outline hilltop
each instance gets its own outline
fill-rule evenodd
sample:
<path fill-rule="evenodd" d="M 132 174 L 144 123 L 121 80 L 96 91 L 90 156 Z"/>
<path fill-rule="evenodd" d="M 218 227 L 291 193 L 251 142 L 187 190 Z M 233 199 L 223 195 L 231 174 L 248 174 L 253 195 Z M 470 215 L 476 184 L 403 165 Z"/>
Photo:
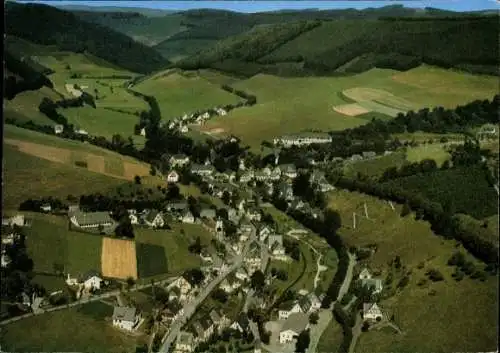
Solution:
<path fill-rule="evenodd" d="M 21 4 L 9 2 L 5 5 L 6 33 L 27 40 L 36 44 L 53 45 L 60 50 L 81 53 L 88 53 L 128 70 L 139 73 L 148 73 L 168 65 L 170 63 L 154 50 L 138 42 L 123 34 L 101 25 L 89 23 L 80 19 L 72 13 L 49 6 L 40 4 Z"/>

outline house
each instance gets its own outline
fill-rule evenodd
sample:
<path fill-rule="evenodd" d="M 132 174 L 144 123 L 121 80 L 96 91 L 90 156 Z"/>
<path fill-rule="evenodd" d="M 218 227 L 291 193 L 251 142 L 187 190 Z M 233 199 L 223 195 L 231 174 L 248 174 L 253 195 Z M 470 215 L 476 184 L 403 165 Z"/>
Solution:
<path fill-rule="evenodd" d="M 293 200 L 293 189 L 291 185 L 287 183 L 283 182 L 281 184 L 280 182 L 278 193 L 279 197 L 289 201 Z"/>
<path fill-rule="evenodd" d="M 239 215 L 237 210 L 233 208 L 229 208 L 228 210 L 227 208 L 228 216 L 228 220 L 232 222 L 233 223 L 237 224 L 240 220 L 241 219 L 240 215 Z"/>
<path fill-rule="evenodd" d="M 239 179 L 239 182 L 242 183 L 247 183 L 253 179 L 254 179 L 255 175 L 255 172 L 252 170 L 248 170 L 242 174 Z"/>
<path fill-rule="evenodd" d="M 302 309 L 298 302 L 294 301 L 288 301 L 281 304 L 278 309 L 278 316 L 280 320 L 286 320 L 292 314 L 297 313 L 301 313 Z"/>
<path fill-rule="evenodd" d="M 76 134 L 83 135 L 88 135 L 88 132 L 86 130 L 79 128 L 74 131 Z"/>
<path fill-rule="evenodd" d="M 241 284 L 233 273 L 230 273 L 222 282 L 220 288 L 224 290 L 227 293 L 231 293 L 241 287 Z"/>
<path fill-rule="evenodd" d="M 146 130 L 144 126 L 140 131 L 140 135 L 145 137 L 146 135 Z"/>
<path fill-rule="evenodd" d="M 260 209 L 256 207 L 250 207 L 246 212 L 246 214 L 249 220 L 254 221 L 260 221 L 262 216 L 261 213 Z"/>
<path fill-rule="evenodd" d="M 185 331 L 181 331 L 178 336 L 177 339 L 175 349 L 176 351 L 187 352 L 193 352 L 194 348 L 194 337 L 192 333 L 190 332 Z"/>
<path fill-rule="evenodd" d="M 135 225 L 139 223 L 139 217 L 137 215 L 137 211 L 133 209 L 128 209 L 130 210 L 127 210 L 131 224 Z"/>
<path fill-rule="evenodd" d="M 268 241 L 268 247 L 270 250 L 275 243 L 282 245 L 283 245 L 283 236 L 278 234 L 273 234 L 269 236 Z"/>
<path fill-rule="evenodd" d="M 370 272 L 367 268 L 363 268 L 359 275 L 359 279 L 362 280 L 371 279 L 372 277 L 371 273 Z"/>
<path fill-rule="evenodd" d="M 112 318 L 114 326 L 125 330 L 132 331 L 136 328 L 141 318 L 141 316 L 134 307 L 129 307 L 115 306 L 114 309 Z"/>
<path fill-rule="evenodd" d="M 296 178 L 298 174 L 295 165 L 291 164 L 283 164 L 285 165 L 280 165 L 279 167 L 281 171 L 281 175 L 283 175 L 289 178 Z"/>
<path fill-rule="evenodd" d="M 181 166 L 183 166 L 189 163 L 190 160 L 189 157 L 183 154 L 177 154 L 170 157 L 169 162 L 172 167 Z"/>
<path fill-rule="evenodd" d="M 188 279 L 183 276 L 179 276 L 173 283 L 172 281 L 172 286 L 179 288 L 181 296 L 185 295 L 190 292 L 193 288 L 193 286 Z"/>
<path fill-rule="evenodd" d="M 240 332 L 241 333 L 248 332 L 250 323 L 247 314 L 242 312 L 229 328 L 231 328 Z"/>
<path fill-rule="evenodd" d="M 57 134 L 61 134 L 64 130 L 64 126 L 60 124 L 56 124 L 55 126 L 54 124 L 54 133 Z"/>
<path fill-rule="evenodd" d="M 258 234 L 259 238 L 259 242 L 260 240 L 262 242 L 266 240 L 268 236 L 272 233 L 272 229 L 268 226 L 265 225 L 260 228 Z"/>
<path fill-rule="evenodd" d="M 79 278 L 79 282 L 82 283 L 84 288 L 88 290 L 95 289 L 100 289 L 102 284 L 103 280 L 100 276 L 100 274 L 96 271 L 89 271 Z"/>
<path fill-rule="evenodd" d="M 381 310 L 376 303 L 363 303 L 363 311 L 362 316 L 363 314 L 363 320 L 370 320 L 379 321 L 383 318 L 383 314 Z"/>
<path fill-rule="evenodd" d="M 290 205 L 290 209 L 295 210 L 300 210 L 304 209 L 305 203 L 301 199 L 297 198 L 292 201 Z"/>
<path fill-rule="evenodd" d="M 355 154 L 351 156 L 350 159 L 350 160 L 355 162 L 356 161 L 360 161 L 364 158 L 362 156 L 358 154 Z"/>
<path fill-rule="evenodd" d="M 162 213 L 156 210 L 150 210 L 146 215 L 144 219 L 145 224 L 149 226 L 149 227 L 156 228 L 162 227 L 166 224 L 165 223 Z"/>
<path fill-rule="evenodd" d="M 270 176 L 270 180 L 274 180 L 275 181 L 280 179 L 282 174 L 282 173 L 281 169 L 277 166 L 272 171 Z"/>
<path fill-rule="evenodd" d="M 187 210 L 180 219 L 183 223 L 186 223 L 191 224 L 195 223 L 195 219 L 193 214 L 188 210 Z"/>
<path fill-rule="evenodd" d="M 332 143 L 332 138 L 330 135 L 323 133 L 305 133 L 303 134 L 291 135 L 287 135 L 277 138 L 272 139 L 275 145 L 282 145 L 285 147 L 296 146 L 300 146 L 314 144 Z"/>
<path fill-rule="evenodd" d="M 191 167 L 191 173 L 194 174 L 202 176 L 209 176 L 213 174 L 215 170 L 213 166 L 209 164 L 199 165 L 201 164 L 193 164 Z"/>
<path fill-rule="evenodd" d="M 207 340 L 213 333 L 214 331 L 214 325 L 210 318 L 211 317 L 206 316 L 195 322 L 194 321 L 193 327 L 195 332 L 197 336 L 197 339 L 203 341 Z"/>
<path fill-rule="evenodd" d="M 307 295 L 307 296 L 311 305 L 311 306 L 309 310 L 311 312 L 319 310 L 321 307 L 321 301 L 319 297 L 313 292 L 312 292 Z"/>
<path fill-rule="evenodd" d="M 9 234 L 2 235 L 1 244 L 4 245 L 9 245 L 13 244 L 16 240 L 20 239 L 20 236 L 17 234 L 12 232 Z"/>
<path fill-rule="evenodd" d="M 359 277 L 359 279 L 362 285 L 362 286 L 366 286 L 373 289 L 372 290 L 373 294 L 377 294 L 382 292 L 383 286 L 382 280 L 380 279 L 374 278 L 373 279 L 371 274 L 367 268 L 365 268 L 360 272 Z"/>
<path fill-rule="evenodd" d="M 162 311 L 161 316 L 162 321 L 167 322 L 171 322 L 175 320 L 180 316 L 184 314 L 184 310 L 182 305 L 179 301 L 178 298 L 170 299 L 169 295 L 169 300 L 167 304 L 166 303 L 166 308 Z"/>
<path fill-rule="evenodd" d="M 179 174 L 174 170 L 173 170 L 169 172 L 167 176 L 167 182 L 172 183 L 177 183 L 179 180 Z"/>
<path fill-rule="evenodd" d="M 271 251 L 272 257 L 279 260 L 286 261 L 287 259 L 286 253 L 285 249 L 283 245 L 283 240 L 282 235 L 281 235 L 274 234 L 269 236 L 268 243 L 269 250 Z"/>
<path fill-rule="evenodd" d="M 8 266 L 12 261 L 10 257 L 6 252 L 5 249 L 3 249 L 1 255 L 0 264 L 2 268 L 4 268 Z"/>
<path fill-rule="evenodd" d="M 213 309 L 209 312 L 209 316 L 215 326 L 219 327 L 219 329 L 222 329 L 227 323 L 227 318 L 222 311 L 218 311 L 214 309 Z"/>
<path fill-rule="evenodd" d="M 23 214 L 18 214 L 9 218 L 2 218 L 2 225 L 10 226 L 14 226 L 15 225 L 21 227 L 27 225 L 27 221 L 24 216 Z"/>
<path fill-rule="evenodd" d="M 180 132 L 182 133 L 186 133 L 190 130 L 189 129 L 187 125 L 182 125 L 180 128 Z"/>
<path fill-rule="evenodd" d="M 216 217 L 216 211 L 213 209 L 209 208 L 205 208 L 200 211 L 200 218 L 205 219 L 209 219 L 214 220 Z"/>
<path fill-rule="evenodd" d="M 245 281 L 249 279 L 249 277 L 247 273 L 244 269 L 240 267 L 235 273 L 236 278 L 240 280 L 241 281 Z"/>
<path fill-rule="evenodd" d="M 250 246 L 250 248 L 244 261 L 248 274 L 251 275 L 256 271 L 261 269 L 261 265 L 262 261 L 261 256 L 261 251 L 257 243 L 253 242 Z"/>
<path fill-rule="evenodd" d="M 70 219 L 71 224 L 77 228 L 93 230 L 100 228 L 103 228 L 103 232 L 105 230 L 110 231 L 112 227 L 114 231 L 115 222 L 110 216 L 109 212 L 84 212 L 78 211 L 71 214 Z"/>
<path fill-rule="evenodd" d="M 376 153 L 372 151 L 364 151 L 366 152 L 362 152 L 362 155 L 364 159 L 369 159 L 374 158 L 376 157 Z"/>
<path fill-rule="evenodd" d="M 282 344 L 289 343 L 308 327 L 308 315 L 303 313 L 294 313 L 289 316 L 283 325 L 280 331 L 279 336 L 279 342 Z"/>

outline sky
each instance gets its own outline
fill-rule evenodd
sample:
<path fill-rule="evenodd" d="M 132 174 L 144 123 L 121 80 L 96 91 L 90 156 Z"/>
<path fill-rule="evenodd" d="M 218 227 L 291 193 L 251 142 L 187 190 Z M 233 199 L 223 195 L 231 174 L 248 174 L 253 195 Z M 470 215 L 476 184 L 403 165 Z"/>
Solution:
<path fill-rule="evenodd" d="M 313 8 L 322 9 L 334 9 L 351 8 L 362 9 L 372 7 L 379 7 L 397 4 L 401 4 L 407 7 L 418 8 L 431 7 L 455 11 L 470 11 L 491 9 L 500 10 L 500 0 L 433 0 L 393 1 L 389 0 L 361 1 L 312 1 L 306 0 L 284 1 L 257 0 L 237 1 L 228 0 L 222 1 L 209 1 L 205 0 L 179 1 L 170 0 L 160 1 L 102 1 L 98 0 L 84 1 L 75 0 L 71 1 L 42 1 L 26 1 L 29 2 L 37 2 L 55 5 L 74 5 L 97 6 L 138 7 L 155 9 L 178 10 L 183 10 L 205 8 L 222 9 L 241 12 L 252 12 L 273 11 L 287 9 L 309 9 Z"/>

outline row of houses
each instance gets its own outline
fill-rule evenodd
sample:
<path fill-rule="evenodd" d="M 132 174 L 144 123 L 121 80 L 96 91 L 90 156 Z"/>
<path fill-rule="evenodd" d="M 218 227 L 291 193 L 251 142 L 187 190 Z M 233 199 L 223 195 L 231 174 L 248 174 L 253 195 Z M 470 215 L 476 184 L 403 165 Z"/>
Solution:
<path fill-rule="evenodd" d="M 332 143 L 332 137 L 325 133 L 301 133 L 303 134 L 286 135 L 279 137 L 273 139 L 274 145 L 280 145 L 286 147 L 297 146 L 301 146 L 313 144 L 317 144 Z"/>

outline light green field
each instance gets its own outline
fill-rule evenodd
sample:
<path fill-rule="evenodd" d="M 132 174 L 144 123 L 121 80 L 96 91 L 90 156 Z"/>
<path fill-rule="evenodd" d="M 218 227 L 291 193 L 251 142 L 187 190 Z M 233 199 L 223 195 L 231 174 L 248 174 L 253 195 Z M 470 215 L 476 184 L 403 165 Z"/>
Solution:
<path fill-rule="evenodd" d="M 132 89 L 141 93 L 154 96 L 158 102 L 163 120 L 169 120 L 176 117 L 191 113 L 197 110 L 212 108 L 217 106 L 236 103 L 242 100 L 238 97 L 223 90 L 217 85 L 211 83 L 201 77 L 188 78 L 175 72 L 164 76 L 157 75 L 141 82 Z"/>
<path fill-rule="evenodd" d="M 125 334 L 112 327 L 111 322 L 95 318 L 90 309 L 86 311 L 82 309 L 88 306 L 95 306 L 94 302 L 81 307 L 77 307 L 43 314 L 24 319 L 2 327 L 2 331 L 0 335 L 3 349 L 12 352 L 44 351 L 49 352 L 61 351 L 74 352 L 98 352 L 103 351 L 117 353 L 134 351 L 137 341 L 142 343 L 143 338 Z M 31 332 L 27 336 L 26 332 Z"/>
<path fill-rule="evenodd" d="M 402 101 L 410 103 L 417 108 L 432 107 L 437 105 L 452 107 L 480 98 L 492 98 L 497 92 L 497 78 L 490 76 L 481 76 L 454 72 L 427 66 L 422 66 L 403 73 L 395 70 L 373 69 L 357 75 L 345 77 L 319 77 L 285 78 L 259 74 L 251 78 L 234 84 L 234 88 L 256 95 L 257 105 L 234 110 L 224 117 L 217 117 L 206 124 L 206 129 L 223 129 L 226 134 L 234 134 L 242 138 L 244 143 L 256 149 L 264 139 L 270 141 L 273 137 L 289 133 L 295 133 L 309 129 L 326 130 L 340 130 L 366 124 L 366 118 L 350 117 L 334 111 L 333 106 L 351 103 L 341 98 L 340 92 L 348 88 L 364 87 L 384 90 L 394 95 L 393 103 Z M 434 85 L 440 88 L 435 90 Z"/>
<path fill-rule="evenodd" d="M 401 206 L 395 205 L 397 211 L 393 211 L 388 204 L 378 199 L 355 192 L 335 191 L 330 194 L 330 206 L 340 212 L 343 224 L 340 233 L 349 246 L 353 245 L 359 247 L 376 244 L 378 249 L 368 261 L 370 267 L 381 271 L 384 278 L 389 271 L 388 262 L 398 254 L 406 271 L 411 270 L 410 281 L 406 287 L 395 295 L 380 302 L 380 307 L 390 315 L 394 314 L 397 323 L 404 332 L 403 336 L 381 332 L 362 333 L 356 352 L 412 352 L 489 351 L 493 350 L 496 342 L 496 279 L 491 277 L 485 282 L 467 279 L 457 283 L 450 277 L 454 270 L 445 264 L 453 252 L 457 250 L 465 251 L 452 240 L 446 240 L 432 233 L 428 222 L 418 221 L 409 216 L 404 218 L 400 217 Z M 439 269 L 446 281 L 419 286 L 415 283 L 425 277 L 425 272 L 431 268 Z M 352 230 L 352 212 L 362 214 L 365 201 L 372 221 L 359 217 L 356 228 Z M 427 295 L 432 288 L 437 291 L 436 297 Z M 481 266 L 478 261 L 469 256 L 476 266 Z M 419 263 L 423 263 L 424 267 L 419 269 Z"/>
<path fill-rule="evenodd" d="M 409 162 L 419 162 L 425 159 L 434 159 L 439 167 L 447 160 L 451 158 L 450 154 L 442 144 L 426 144 L 416 147 L 411 147 L 407 149 L 407 155 L 406 157 Z"/>
<path fill-rule="evenodd" d="M 395 152 L 391 154 L 386 156 L 382 156 L 372 159 L 346 163 L 344 167 L 344 171 L 345 175 L 350 176 L 355 176 L 359 173 L 368 176 L 378 176 L 382 175 L 384 171 L 391 167 L 399 167 L 403 165 L 405 161 L 405 156 L 404 152 Z"/>
<path fill-rule="evenodd" d="M 391 117 L 395 117 L 400 113 L 404 113 L 404 111 L 402 110 L 395 109 L 380 103 L 373 101 L 361 101 L 356 104 L 358 104 L 368 110 L 375 112 L 378 112 L 387 115 Z"/>

